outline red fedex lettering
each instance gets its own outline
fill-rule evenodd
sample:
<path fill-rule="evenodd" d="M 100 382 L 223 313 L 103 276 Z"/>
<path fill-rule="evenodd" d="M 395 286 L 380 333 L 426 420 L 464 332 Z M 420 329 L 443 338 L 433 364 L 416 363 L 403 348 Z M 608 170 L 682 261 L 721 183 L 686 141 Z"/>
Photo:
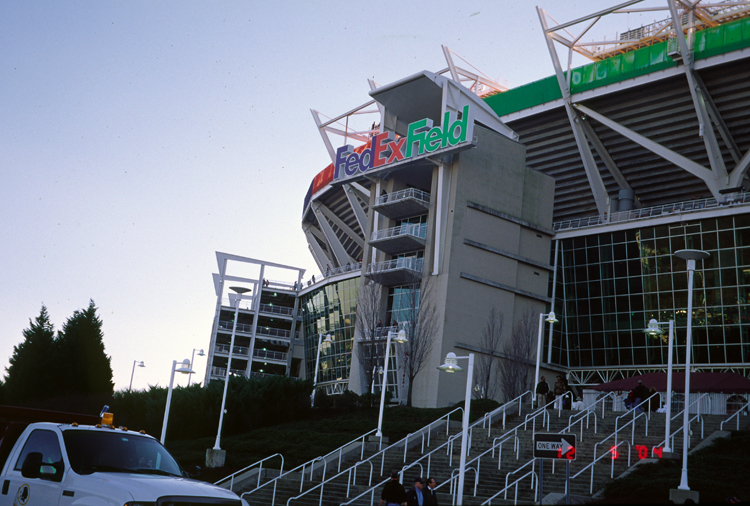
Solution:
<path fill-rule="evenodd" d="M 402 152 L 402 149 L 406 140 L 406 137 L 402 137 L 396 141 L 392 141 L 391 144 L 392 151 L 386 163 L 390 163 L 394 161 L 400 161 L 404 159 L 404 156 Z"/>

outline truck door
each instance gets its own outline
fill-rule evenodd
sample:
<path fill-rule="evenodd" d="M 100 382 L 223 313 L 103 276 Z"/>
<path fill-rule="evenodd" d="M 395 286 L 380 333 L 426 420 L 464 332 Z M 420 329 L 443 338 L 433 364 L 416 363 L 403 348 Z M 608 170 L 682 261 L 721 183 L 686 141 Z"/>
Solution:
<path fill-rule="evenodd" d="M 63 488 L 61 483 L 64 470 L 63 459 L 57 434 L 53 431 L 42 429 L 36 429 L 30 434 L 12 469 L 4 479 L 2 485 L 2 504 L 11 504 L 15 506 L 57 506 Z"/>

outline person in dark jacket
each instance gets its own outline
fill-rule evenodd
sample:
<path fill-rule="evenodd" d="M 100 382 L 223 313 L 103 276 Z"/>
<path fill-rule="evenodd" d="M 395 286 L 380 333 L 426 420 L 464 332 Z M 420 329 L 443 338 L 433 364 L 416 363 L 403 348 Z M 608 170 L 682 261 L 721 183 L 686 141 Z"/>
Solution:
<path fill-rule="evenodd" d="M 643 384 L 642 380 L 638 380 L 638 384 L 633 391 L 635 399 L 635 404 L 636 406 L 647 399 L 649 396 L 649 389 Z M 637 408 L 638 410 L 643 411 L 643 406 Z"/>
<path fill-rule="evenodd" d="M 399 481 L 399 473 L 395 471 L 392 471 L 390 481 L 386 483 L 381 493 L 381 498 L 379 506 L 406 506 L 406 496 L 404 487 Z"/>
<path fill-rule="evenodd" d="M 542 406 L 546 404 L 547 395 L 550 390 L 549 386 L 544 376 L 542 376 L 539 383 L 538 383 L 536 388 L 537 406 L 538 407 Z"/>
<path fill-rule="evenodd" d="M 421 477 L 417 477 L 414 481 L 414 487 L 407 492 L 406 493 L 406 502 L 407 506 L 425 506 L 427 503 L 428 496 L 427 498 L 428 491 L 424 489 L 424 483 Z"/>
<path fill-rule="evenodd" d="M 436 480 L 431 477 L 427 479 L 426 485 L 427 485 L 426 489 L 429 493 L 429 495 L 426 504 L 429 506 L 438 506 L 437 495 L 435 489 L 437 486 Z"/>

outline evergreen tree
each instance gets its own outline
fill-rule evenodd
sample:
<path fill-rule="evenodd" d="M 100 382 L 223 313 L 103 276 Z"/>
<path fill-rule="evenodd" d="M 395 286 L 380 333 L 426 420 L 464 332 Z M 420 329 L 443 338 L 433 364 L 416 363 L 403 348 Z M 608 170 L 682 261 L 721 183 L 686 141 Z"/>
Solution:
<path fill-rule="evenodd" d="M 34 321 L 30 320 L 30 327 L 23 331 L 24 341 L 14 347 L 13 354 L 10 359 L 10 366 L 6 369 L 7 375 L 4 387 L 5 401 L 14 404 L 25 404 L 50 397 L 56 393 L 55 360 L 54 328 L 49 318 L 47 308 L 43 305 L 39 315 Z"/>
<path fill-rule="evenodd" d="M 58 337 L 56 341 L 58 353 L 58 361 L 60 369 L 59 380 L 62 395 L 112 394 L 114 389 L 110 359 L 105 352 L 103 341 L 102 322 L 96 314 L 97 309 L 92 299 L 85 310 L 76 310 L 73 315 L 64 324 L 62 330 L 58 332 Z"/>

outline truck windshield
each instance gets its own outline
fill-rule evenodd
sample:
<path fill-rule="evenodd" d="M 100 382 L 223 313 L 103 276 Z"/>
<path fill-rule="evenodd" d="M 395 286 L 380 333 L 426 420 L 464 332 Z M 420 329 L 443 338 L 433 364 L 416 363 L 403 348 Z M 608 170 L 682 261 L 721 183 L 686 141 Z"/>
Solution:
<path fill-rule="evenodd" d="M 148 474 L 157 474 L 183 476 L 180 466 L 161 444 L 152 438 L 139 436 L 118 431 L 88 430 L 65 430 L 62 434 L 72 469 L 79 474 L 86 474 L 96 472 L 132 472 Z"/>

